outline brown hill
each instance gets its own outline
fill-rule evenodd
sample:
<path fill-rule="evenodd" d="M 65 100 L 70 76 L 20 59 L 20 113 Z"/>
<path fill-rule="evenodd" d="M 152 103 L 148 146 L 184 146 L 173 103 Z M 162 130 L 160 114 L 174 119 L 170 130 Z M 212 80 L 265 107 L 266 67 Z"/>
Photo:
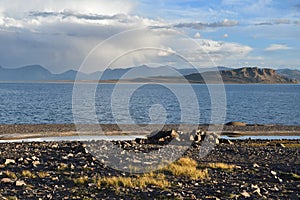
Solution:
<path fill-rule="evenodd" d="M 220 74 L 222 78 L 224 83 L 251 83 L 274 84 L 294 83 L 298 83 L 296 80 L 290 79 L 281 75 L 277 74 L 275 70 L 271 69 L 263 69 L 255 67 L 252 68 L 246 67 L 237 69 L 221 71 L 219 73 L 213 71 L 209 72 L 205 72 L 201 74 L 198 73 L 185 76 L 185 78 L 191 82 L 198 83 L 204 83 L 204 81 L 203 77 L 205 77 L 206 83 L 212 83 L 216 82 L 218 75 Z"/>

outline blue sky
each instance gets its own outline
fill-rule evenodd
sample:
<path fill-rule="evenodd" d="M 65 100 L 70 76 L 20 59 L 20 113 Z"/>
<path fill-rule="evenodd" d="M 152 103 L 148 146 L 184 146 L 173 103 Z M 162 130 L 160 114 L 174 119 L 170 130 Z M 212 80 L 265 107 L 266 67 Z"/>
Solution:
<path fill-rule="evenodd" d="M 300 1 L 250 0 L 239 1 L 235 0 L 210 1 L 198 0 L 126 0 L 63 0 L 59 1 L 47 0 L 16 0 L 12 2 L 8 0 L 1 0 L 0 5 L 0 65 L 6 67 L 15 67 L 33 64 L 41 64 L 53 72 L 60 72 L 70 69 L 77 69 L 87 57 L 92 49 L 101 42 L 107 41 L 97 55 L 89 60 L 90 67 L 82 70 L 90 72 L 104 69 L 103 65 L 120 54 L 134 48 L 146 47 L 158 47 L 164 49 L 164 54 L 159 49 L 156 54 L 143 51 L 123 57 L 119 63 L 115 63 L 113 67 L 127 67 L 144 63 L 168 64 L 177 67 L 183 67 L 175 62 L 174 58 L 168 56 L 175 53 L 183 56 L 197 67 L 207 67 L 213 65 L 220 65 L 232 67 L 255 66 L 277 68 L 291 68 L 300 69 Z M 111 36 L 122 32 L 141 28 L 150 30 L 145 34 L 132 31 L 128 34 L 124 34 L 122 39 L 109 40 Z M 193 42 L 198 43 L 204 51 L 208 53 L 210 61 L 205 57 L 201 56 L 201 51 L 194 46 Z M 184 42 L 186 38 L 176 36 L 175 32 L 190 38 L 188 42 Z"/>

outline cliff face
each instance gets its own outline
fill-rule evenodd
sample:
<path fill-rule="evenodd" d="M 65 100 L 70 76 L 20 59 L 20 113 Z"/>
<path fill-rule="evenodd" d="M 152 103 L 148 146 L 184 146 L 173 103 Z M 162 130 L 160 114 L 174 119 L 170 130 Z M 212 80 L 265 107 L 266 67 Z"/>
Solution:
<path fill-rule="evenodd" d="M 293 83 L 297 83 L 297 81 L 283 76 L 276 73 L 276 71 L 272 69 L 263 69 L 255 67 L 253 68 L 245 67 L 243 68 L 236 69 L 230 70 L 220 71 L 220 75 L 221 75 L 224 83 L 249 83 L 276 84 Z M 198 82 L 200 83 L 204 82 L 202 76 L 208 77 L 208 81 L 210 82 L 209 78 L 210 80 L 211 78 L 213 84 L 213 80 L 217 80 L 214 78 L 218 76 L 218 72 L 206 72 L 202 74 L 192 74 L 185 77 L 192 82 Z"/>

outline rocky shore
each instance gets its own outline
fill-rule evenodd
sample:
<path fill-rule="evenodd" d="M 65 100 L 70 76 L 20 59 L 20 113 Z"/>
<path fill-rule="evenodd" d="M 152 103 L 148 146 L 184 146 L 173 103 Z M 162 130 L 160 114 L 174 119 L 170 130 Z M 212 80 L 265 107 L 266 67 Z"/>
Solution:
<path fill-rule="evenodd" d="M 12 124 L 10 125 L 0 125 L 0 134 L 23 133 L 21 134 L 32 133 L 38 133 L 61 132 L 69 132 L 76 131 L 76 124 Z M 229 122 L 223 126 L 223 131 L 300 131 L 300 126 L 285 125 L 269 124 L 246 124 L 242 122 Z M 101 129 L 104 131 L 120 131 L 120 127 L 116 124 L 100 124 Z M 167 124 L 162 127 L 166 130 L 175 129 L 180 126 L 177 124 Z M 99 129 L 99 125 L 84 125 L 91 131 Z M 153 125 L 147 125 L 148 129 L 154 129 L 157 127 L 161 128 L 161 125 L 151 124 Z M 199 129 L 205 129 L 210 125 L 198 125 Z M 122 127 L 129 129 L 133 126 L 129 124 L 128 125 L 122 124 Z M 144 130 L 145 125 L 140 125 Z"/>
<path fill-rule="evenodd" d="M 205 173 L 199 176 L 189 173 L 189 176 L 171 171 L 172 165 L 159 169 L 152 174 L 144 175 L 115 170 L 108 165 L 106 160 L 92 154 L 89 146 L 97 147 L 102 149 L 111 145 L 116 146 L 124 152 L 143 152 L 158 151 L 166 145 L 166 141 L 156 142 L 161 138 L 152 138 L 152 140 L 143 141 L 139 140 L 131 141 L 95 141 L 87 143 L 75 142 L 39 142 L 17 143 L 0 143 L 0 198 L 5 199 L 299 199 L 300 195 L 300 151 L 300 140 L 233 140 L 229 143 L 220 140 L 209 154 L 201 158 L 200 153 L 203 149 L 201 143 L 193 142 L 181 157 L 192 160 L 192 165 L 186 163 L 188 170 L 194 168 L 196 173 Z M 172 156 L 181 147 L 175 143 L 168 155 L 160 155 L 162 160 Z M 148 180 L 145 185 L 141 185 L 142 180 Z M 122 158 L 122 154 L 114 156 Z M 140 185 L 135 185 L 134 181 L 140 183 Z M 180 168 L 184 165 L 179 163 Z M 104 159 L 106 155 L 102 155 Z"/>
<path fill-rule="evenodd" d="M 23 139 L 27 138 L 50 137 L 75 136 L 79 134 L 78 129 L 80 129 L 80 135 L 96 135 L 95 133 L 99 134 L 112 135 L 147 135 L 156 130 L 177 130 L 181 126 L 177 124 L 165 125 L 159 125 L 153 124 L 145 126 L 146 125 L 139 125 L 138 128 L 123 124 L 122 129 L 116 124 L 85 125 L 80 126 L 73 124 L 17 124 L 15 125 L 0 125 L 0 140 Z M 300 126 L 275 125 L 271 124 L 267 125 L 255 124 L 247 124 L 240 122 L 230 122 L 223 126 L 217 125 L 196 125 L 195 127 L 204 131 L 208 130 L 210 128 L 214 130 L 220 130 L 219 132 L 223 135 L 234 136 L 265 135 L 278 136 L 282 135 L 287 136 L 300 136 Z M 185 127 L 190 128 L 190 125 L 180 125 L 184 128 Z M 181 131 L 185 132 L 184 130 Z"/>

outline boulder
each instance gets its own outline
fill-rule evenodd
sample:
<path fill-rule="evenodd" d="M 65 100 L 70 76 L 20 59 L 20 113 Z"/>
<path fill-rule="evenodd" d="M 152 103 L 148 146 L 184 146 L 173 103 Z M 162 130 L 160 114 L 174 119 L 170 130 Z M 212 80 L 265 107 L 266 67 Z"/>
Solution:
<path fill-rule="evenodd" d="M 192 138 L 191 136 L 190 140 L 196 142 L 194 143 L 199 143 L 203 140 L 204 140 L 206 133 L 200 130 L 199 130 L 195 131 L 195 132 L 192 136 L 194 137 Z"/>
<path fill-rule="evenodd" d="M 201 142 L 201 136 L 199 135 L 195 135 L 193 140 L 194 140 L 195 143 L 197 143 Z"/>
<path fill-rule="evenodd" d="M 162 131 L 151 133 L 150 136 L 147 137 L 147 140 L 151 143 L 164 142 L 169 141 L 175 138 L 178 138 L 179 140 L 179 135 L 176 130 L 172 130 L 168 131 Z"/>

